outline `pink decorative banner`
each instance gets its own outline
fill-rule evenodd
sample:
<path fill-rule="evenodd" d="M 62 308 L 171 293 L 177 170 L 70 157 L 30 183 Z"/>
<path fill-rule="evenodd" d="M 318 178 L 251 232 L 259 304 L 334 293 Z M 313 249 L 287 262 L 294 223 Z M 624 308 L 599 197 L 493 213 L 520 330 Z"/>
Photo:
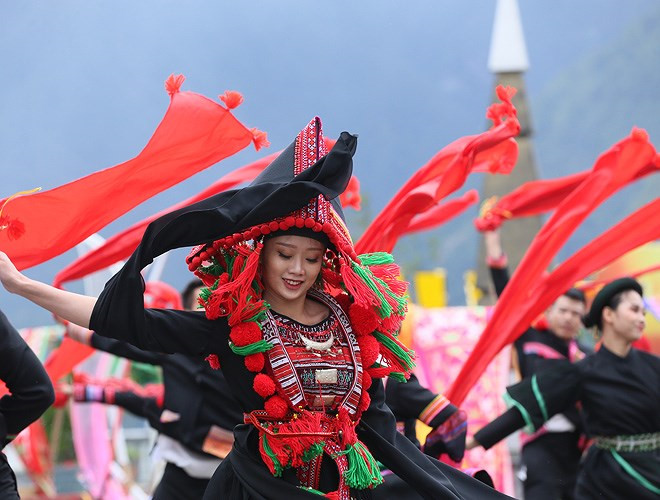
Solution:
<path fill-rule="evenodd" d="M 414 305 L 411 309 L 414 326 L 413 335 L 413 347 L 417 356 L 417 367 L 415 372 L 422 384 L 435 392 L 444 393 L 453 381 L 482 333 L 490 312 L 490 308 L 480 307 L 455 307 L 426 309 Z M 502 396 L 509 382 L 510 362 L 510 352 L 508 346 L 498 354 L 488 367 L 465 401 L 460 406 L 468 415 L 468 436 L 507 409 Z M 491 475 L 498 490 L 510 495 L 514 495 L 514 488 L 511 461 L 506 442 L 502 442 L 487 451 L 479 448 L 466 452 L 466 456 L 460 465 L 461 469 L 473 468 L 484 469 Z"/>

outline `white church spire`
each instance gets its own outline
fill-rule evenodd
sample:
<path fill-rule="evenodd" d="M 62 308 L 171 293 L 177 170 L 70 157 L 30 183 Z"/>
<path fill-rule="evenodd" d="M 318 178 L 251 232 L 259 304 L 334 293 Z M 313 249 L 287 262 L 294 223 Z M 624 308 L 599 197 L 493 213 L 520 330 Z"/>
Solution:
<path fill-rule="evenodd" d="M 517 0 L 497 0 L 488 64 L 489 70 L 494 73 L 525 72 L 529 66 L 527 52 Z"/>

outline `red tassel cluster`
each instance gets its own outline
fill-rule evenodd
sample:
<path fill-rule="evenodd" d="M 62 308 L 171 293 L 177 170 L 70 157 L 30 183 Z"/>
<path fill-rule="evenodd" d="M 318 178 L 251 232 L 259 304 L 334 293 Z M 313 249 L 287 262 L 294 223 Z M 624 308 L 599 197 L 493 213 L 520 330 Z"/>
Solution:
<path fill-rule="evenodd" d="M 210 354 L 210 355 L 205 358 L 205 359 L 209 364 L 212 369 L 216 370 L 220 369 L 220 364 L 218 356 L 215 354 Z"/>
<path fill-rule="evenodd" d="M 4 215 L 0 217 L 0 231 L 5 230 L 7 231 L 7 235 L 9 240 L 16 240 L 23 236 L 25 232 L 25 227 L 23 223 L 19 219 L 13 218 Z"/>
<path fill-rule="evenodd" d="M 512 118 L 517 116 L 517 112 L 512 103 L 512 99 L 517 91 L 514 87 L 498 85 L 496 89 L 496 96 L 503 102 L 491 104 L 487 110 L 486 117 L 493 121 L 493 126 L 499 126 L 502 122 L 508 118 Z"/>
<path fill-rule="evenodd" d="M 185 76 L 181 74 L 177 75 L 171 74 L 165 82 L 165 88 L 168 94 L 172 97 L 181 90 L 180 88 L 185 79 Z"/>
<path fill-rule="evenodd" d="M 255 128 L 250 129 L 253 136 L 253 143 L 256 151 L 259 151 L 263 147 L 269 147 L 270 143 L 267 137 L 267 133 L 262 131 Z"/>
<path fill-rule="evenodd" d="M 243 98 L 242 94 L 236 91 L 225 91 L 223 94 L 218 96 L 221 101 L 225 103 L 225 104 L 229 110 L 234 109 L 239 106 L 243 102 L 244 98 Z"/>

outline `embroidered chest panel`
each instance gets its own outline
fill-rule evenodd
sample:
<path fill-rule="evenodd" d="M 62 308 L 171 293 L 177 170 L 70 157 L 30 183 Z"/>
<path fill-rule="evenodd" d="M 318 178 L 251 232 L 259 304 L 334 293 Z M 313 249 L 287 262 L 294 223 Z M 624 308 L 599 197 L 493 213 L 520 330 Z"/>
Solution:
<path fill-rule="evenodd" d="M 356 413 L 361 394 L 362 370 L 359 348 L 347 318 L 336 303 L 322 295 L 320 300 L 331 308 L 331 312 L 328 318 L 319 324 L 311 326 L 301 324 L 284 316 L 270 313 L 262 328 L 265 340 L 274 346 L 268 352 L 268 359 L 281 396 L 288 400 L 292 406 L 318 411 L 336 409 L 340 406 L 345 406 L 352 415 Z M 320 293 L 315 292 L 318 301 Z"/>

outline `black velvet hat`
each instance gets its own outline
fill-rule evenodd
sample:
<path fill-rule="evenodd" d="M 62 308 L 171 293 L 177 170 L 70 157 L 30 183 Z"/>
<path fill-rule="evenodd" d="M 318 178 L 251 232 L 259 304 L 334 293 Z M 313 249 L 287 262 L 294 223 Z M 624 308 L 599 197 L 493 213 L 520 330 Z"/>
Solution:
<path fill-rule="evenodd" d="M 610 302 L 613 297 L 617 294 L 624 291 L 631 290 L 637 291 L 641 295 L 643 295 L 643 289 L 639 282 L 632 278 L 624 277 L 613 281 L 604 286 L 597 294 L 592 302 L 590 310 L 583 318 L 584 325 L 588 328 L 599 325 L 601 320 L 602 311 Z"/>

